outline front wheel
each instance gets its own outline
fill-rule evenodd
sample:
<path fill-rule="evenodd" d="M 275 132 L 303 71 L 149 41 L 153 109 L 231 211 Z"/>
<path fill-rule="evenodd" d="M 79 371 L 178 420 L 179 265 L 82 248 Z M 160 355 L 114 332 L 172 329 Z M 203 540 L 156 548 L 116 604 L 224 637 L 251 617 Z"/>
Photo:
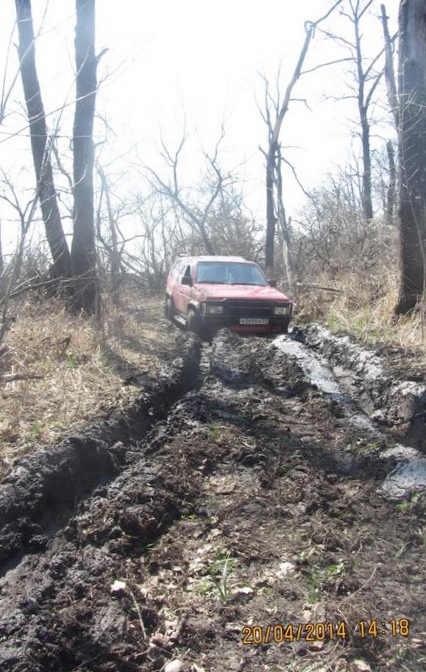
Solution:
<path fill-rule="evenodd" d="M 173 303 L 170 297 L 167 297 L 165 303 L 164 309 L 165 315 L 166 318 L 172 321 L 175 313 L 174 312 L 174 308 Z"/>
<path fill-rule="evenodd" d="M 188 312 L 186 324 L 187 330 L 188 331 L 195 333 L 199 335 L 200 335 L 200 327 L 198 317 L 196 313 L 192 308 Z"/>

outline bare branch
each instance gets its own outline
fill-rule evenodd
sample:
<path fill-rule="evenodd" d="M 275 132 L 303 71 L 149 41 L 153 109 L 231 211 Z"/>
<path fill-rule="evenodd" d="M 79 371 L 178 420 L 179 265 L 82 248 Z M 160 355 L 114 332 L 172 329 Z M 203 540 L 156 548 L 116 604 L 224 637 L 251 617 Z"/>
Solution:
<path fill-rule="evenodd" d="M 367 110 L 369 106 L 376 89 L 384 73 L 382 70 L 381 72 L 379 72 L 369 92 L 366 97 L 365 102 L 365 106 Z"/>
<path fill-rule="evenodd" d="M 265 79 L 265 115 L 268 126 L 269 145 L 266 160 L 267 225 L 266 231 L 265 254 L 266 270 L 268 274 L 273 272 L 274 258 L 274 241 L 276 224 L 279 220 L 283 238 L 283 245 L 287 276 L 290 286 L 292 282 L 291 238 L 282 196 L 282 182 L 279 138 L 282 124 L 289 107 L 293 90 L 302 73 L 303 66 L 311 41 L 314 37 L 316 28 L 341 4 L 342 0 L 337 0 L 327 13 L 314 22 L 305 22 L 305 38 L 292 76 L 287 86 L 280 107 L 278 99 L 276 105 L 276 117 L 273 126 L 269 114 L 269 92 L 268 83 Z"/>
<path fill-rule="evenodd" d="M 325 37 L 334 41 L 340 42 L 344 47 L 348 49 L 352 52 L 356 49 L 356 45 L 342 36 L 336 35 L 327 31 L 323 29 L 320 29 L 320 31 Z"/>
<path fill-rule="evenodd" d="M 387 88 L 387 92 L 390 109 L 394 119 L 395 127 L 399 128 L 399 117 L 397 89 L 393 64 L 393 59 L 392 46 L 396 36 L 396 34 L 391 40 L 388 27 L 386 9 L 384 4 L 381 4 L 381 18 L 383 29 L 385 45 L 385 75 Z"/>
<path fill-rule="evenodd" d="M 304 194 L 307 198 L 311 198 L 311 194 L 305 189 L 300 180 L 297 174 L 297 172 L 293 164 L 287 159 L 282 156 L 281 157 L 281 161 L 287 165 L 289 166 L 298 185 Z"/>
<path fill-rule="evenodd" d="M 289 102 L 296 102 L 303 103 L 308 110 L 312 112 L 312 108 L 309 105 L 307 99 L 303 98 L 294 98 L 292 97 Z"/>
<path fill-rule="evenodd" d="M 345 58 L 337 59 L 335 60 L 323 63 L 306 70 L 304 70 L 300 73 L 301 77 L 303 75 L 309 74 L 325 67 L 326 67 L 340 63 L 345 62 L 350 62 L 353 60 L 352 57 L 347 57 Z"/>
<path fill-rule="evenodd" d="M 334 11 L 342 2 L 342 0 L 337 0 L 334 4 L 325 15 L 324 15 L 313 24 L 315 27 L 317 26 L 328 18 Z M 370 0 L 371 3 L 374 0 Z"/>

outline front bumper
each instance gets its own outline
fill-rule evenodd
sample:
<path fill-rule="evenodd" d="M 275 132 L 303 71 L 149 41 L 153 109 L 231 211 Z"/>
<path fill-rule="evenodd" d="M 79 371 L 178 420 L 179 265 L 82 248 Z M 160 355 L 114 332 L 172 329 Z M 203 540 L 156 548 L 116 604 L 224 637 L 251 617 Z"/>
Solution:
<path fill-rule="evenodd" d="M 282 333 L 287 331 L 291 317 L 285 319 L 275 320 L 271 323 L 267 325 L 243 325 L 236 323 L 229 319 L 218 319 L 216 315 L 214 318 L 201 316 L 201 325 L 204 331 L 211 333 L 215 333 L 222 328 L 227 328 L 236 333 L 248 333 L 257 334 Z"/>

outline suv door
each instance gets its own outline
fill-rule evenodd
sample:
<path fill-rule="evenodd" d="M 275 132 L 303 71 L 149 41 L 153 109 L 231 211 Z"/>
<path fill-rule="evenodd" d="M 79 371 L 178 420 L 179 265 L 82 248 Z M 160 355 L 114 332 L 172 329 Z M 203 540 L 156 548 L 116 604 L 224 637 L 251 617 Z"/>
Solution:
<path fill-rule="evenodd" d="M 182 277 L 192 278 L 190 265 L 184 265 L 181 271 L 176 285 L 175 304 L 177 311 L 186 316 L 188 308 L 188 304 L 191 298 L 192 290 L 192 286 L 186 284 L 182 284 Z"/>
<path fill-rule="evenodd" d="M 177 290 L 178 279 L 181 273 L 182 268 L 183 264 L 181 260 L 177 260 L 172 267 L 168 276 L 167 281 L 166 294 L 171 298 L 173 306 L 173 310 L 177 308 L 176 304 Z"/>

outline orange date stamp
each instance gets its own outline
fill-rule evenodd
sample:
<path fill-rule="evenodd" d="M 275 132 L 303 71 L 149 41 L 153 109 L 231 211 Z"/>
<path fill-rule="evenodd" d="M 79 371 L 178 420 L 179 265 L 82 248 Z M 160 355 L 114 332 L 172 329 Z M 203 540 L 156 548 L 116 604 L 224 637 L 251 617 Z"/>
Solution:
<path fill-rule="evenodd" d="M 401 618 L 384 621 L 376 619 L 358 621 L 352 630 L 345 621 L 335 623 L 331 621 L 314 623 L 310 622 L 268 625 L 264 626 L 256 625 L 242 627 L 242 644 L 248 646 L 270 644 L 281 644 L 287 642 L 311 642 L 329 640 L 348 640 L 352 634 L 362 639 L 382 637 L 408 637 L 410 633 L 410 622 L 408 618 Z"/>

